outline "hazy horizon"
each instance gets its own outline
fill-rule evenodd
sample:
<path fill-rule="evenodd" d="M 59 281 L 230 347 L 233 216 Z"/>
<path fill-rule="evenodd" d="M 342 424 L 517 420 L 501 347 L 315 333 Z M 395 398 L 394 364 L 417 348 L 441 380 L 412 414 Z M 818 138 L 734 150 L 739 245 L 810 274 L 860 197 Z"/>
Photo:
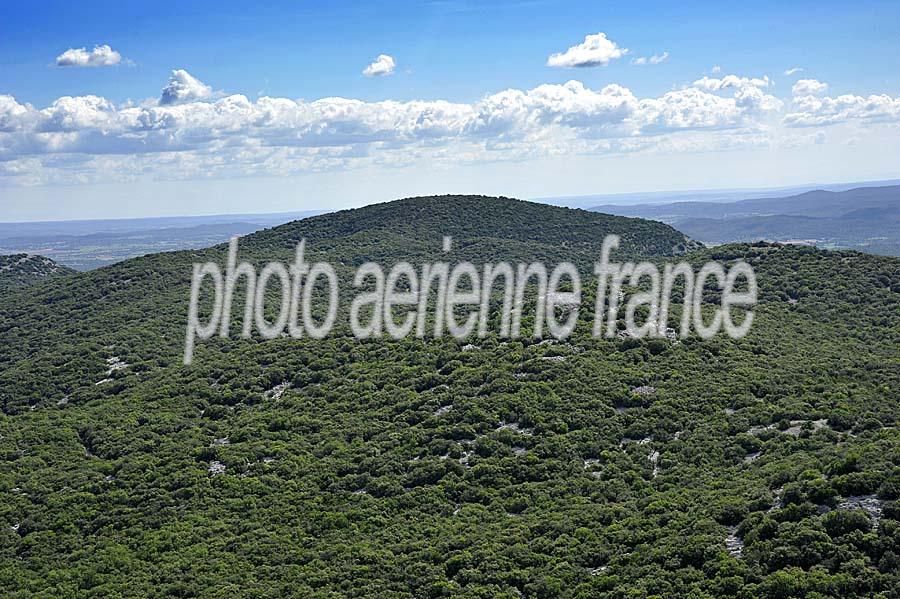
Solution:
<path fill-rule="evenodd" d="M 591 193 L 568 195 L 553 195 L 534 197 L 520 197 L 504 193 L 490 194 L 474 192 L 461 193 L 447 192 L 418 194 L 407 196 L 399 195 L 390 198 L 324 208 L 311 205 L 307 208 L 270 211 L 210 212 L 193 213 L 186 211 L 154 212 L 123 214 L 115 212 L 99 215 L 70 218 L 0 219 L 0 224 L 70 222 L 85 221 L 145 221 L 159 219 L 223 218 L 260 217 L 311 215 L 361 207 L 409 197 L 447 195 L 478 195 L 515 197 L 522 200 L 574 208 L 587 209 L 606 204 L 623 206 L 687 201 L 686 195 L 696 195 L 698 201 L 717 201 L 728 202 L 761 197 L 770 194 L 774 197 L 788 196 L 814 190 L 834 191 L 863 187 L 882 187 L 900 184 L 900 179 L 885 178 L 862 181 L 842 181 L 803 183 L 765 187 L 739 187 L 667 189 L 606 193 Z"/>

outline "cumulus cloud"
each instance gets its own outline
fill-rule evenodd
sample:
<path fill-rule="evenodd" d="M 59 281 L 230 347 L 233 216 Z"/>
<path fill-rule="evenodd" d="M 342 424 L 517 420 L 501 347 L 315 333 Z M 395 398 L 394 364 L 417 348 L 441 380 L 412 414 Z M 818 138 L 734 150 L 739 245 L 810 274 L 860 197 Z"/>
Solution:
<path fill-rule="evenodd" d="M 669 57 L 668 51 L 665 51 L 661 54 L 655 54 L 651 56 L 647 57 L 637 57 L 632 60 L 632 64 L 637 65 L 655 65 L 660 64 L 667 61 Z"/>
<path fill-rule="evenodd" d="M 770 86 L 771 82 L 767 75 L 761 78 L 727 75 L 720 78 L 711 78 L 707 76 L 693 82 L 692 87 L 706 92 L 715 94 L 724 92 L 731 93 L 736 107 L 740 109 L 745 116 L 753 115 L 757 116 L 767 113 L 782 110 L 783 102 L 774 96 L 761 90 Z"/>
<path fill-rule="evenodd" d="M 814 79 L 800 79 L 793 85 L 792 90 L 793 96 L 819 95 L 825 92 L 828 86 L 827 84 Z"/>
<path fill-rule="evenodd" d="M 24 127 L 25 121 L 30 115 L 34 113 L 34 108 L 28 104 L 23 105 L 18 103 L 13 96 L 7 95 L 0 95 L 0 132 L 12 132 L 20 129 Z"/>
<path fill-rule="evenodd" d="M 212 91 L 211 87 L 189 74 L 186 70 L 180 69 L 172 71 L 170 78 L 167 84 L 163 89 L 159 101 L 159 105 L 173 105 L 188 102 L 192 102 L 208 98 L 212 95 Z"/>
<path fill-rule="evenodd" d="M 713 74 L 717 74 L 721 73 L 722 69 L 720 65 L 714 65 L 711 69 L 711 73 Z"/>
<path fill-rule="evenodd" d="M 694 87 L 708 91 L 719 91 L 731 88 L 740 89 L 749 87 L 762 88 L 768 87 L 771 83 L 767 75 L 762 78 L 754 78 L 742 77 L 735 75 L 726 75 L 725 77 L 719 78 L 712 78 L 705 76 L 701 79 L 694 81 L 693 86 Z"/>
<path fill-rule="evenodd" d="M 852 94 L 846 94 L 835 97 L 823 96 L 828 88 L 827 84 L 814 79 L 801 79 L 796 82 L 792 89 L 793 99 L 791 109 L 781 121 L 786 127 L 814 127 L 856 122 L 869 124 L 900 122 L 900 97 L 893 97 L 886 94 L 874 94 L 866 97 Z"/>
<path fill-rule="evenodd" d="M 628 50 L 619 46 L 613 41 L 607 38 L 605 33 L 588 34 L 583 42 L 569 48 L 564 52 L 551 54 L 548 58 L 546 66 L 555 67 L 565 67 L 569 68 L 584 67 L 607 66 L 611 60 L 620 58 L 626 54 Z"/>
<path fill-rule="evenodd" d="M 96 45 L 90 52 L 83 48 L 70 48 L 56 57 L 56 66 L 61 67 L 90 67 L 113 66 L 120 64 L 122 60 L 121 54 L 117 51 L 113 50 L 109 45 Z"/>
<path fill-rule="evenodd" d="M 784 75 L 787 76 L 793 76 L 793 75 L 803 71 L 805 70 L 801 67 L 794 67 L 788 69 L 784 71 Z"/>
<path fill-rule="evenodd" d="M 368 77 L 379 76 L 384 76 L 391 75 L 395 70 L 396 64 L 395 60 L 392 56 L 384 54 L 380 54 L 377 58 L 362 71 L 362 74 Z"/>
<path fill-rule="evenodd" d="M 39 111 L 37 129 L 42 133 L 72 132 L 77 134 L 85 131 L 100 130 L 115 126 L 117 116 L 115 106 L 105 98 L 93 95 L 75 97 L 67 96 L 62 97 L 53 102 L 49 107 Z"/>
<path fill-rule="evenodd" d="M 900 122 L 900 97 L 895 98 L 886 94 L 863 96 L 847 94 L 835 97 L 822 97 L 814 95 L 801 95 L 794 98 L 792 105 L 792 111 L 785 115 L 782 121 L 787 127 L 807 127 L 831 125 L 855 121 L 865 123 Z"/>

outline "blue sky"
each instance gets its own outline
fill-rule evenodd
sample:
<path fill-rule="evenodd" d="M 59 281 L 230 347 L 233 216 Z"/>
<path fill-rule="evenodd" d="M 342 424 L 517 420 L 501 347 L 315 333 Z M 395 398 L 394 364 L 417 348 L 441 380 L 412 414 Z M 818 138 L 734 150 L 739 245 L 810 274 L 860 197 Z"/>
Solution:
<path fill-rule="evenodd" d="M 885 155 L 898 149 L 900 111 L 900 2 L 631 3 L 479 2 L 442 1 L 380 5 L 376 3 L 200 2 L 188 6 L 110 2 L 6 5 L 0 25 L 0 95 L 9 95 L 7 124 L 0 109 L 0 220 L 334 208 L 420 193 L 479 191 L 528 197 L 669 189 L 763 186 L 900 176 Z M 624 53 L 601 65 L 579 68 L 548 67 L 548 56 L 574 48 L 600 32 Z M 118 56 L 113 66 L 57 67 L 63 52 L 106 45 Z M 237 94 L 251 103 L 244 121 L 206 123 L 209 106 Z M 336 97 L 363 101 L 336 127 L 332 105 L 309 117 L 309 102 Z M 293 112 L 259 126 L 260 97 L 291 99 Z M 164 107 L 159 96 L 176 69 L 184 69 L 180 89 L 200 85 Z M 109 104 L 67 107 L 69 120 L 50 109 L 64 96 L 104 98 Z M 382 54 L 390 56 L 396 67 L 386 76 L 363 77 L 362 70 Z M 392 119 L 414 123 L 435 118 L 435 127 L 395 134 L 389 131 Z M 509 88 L 526 94 L 523 98 L 498 98 L 486 108 L 484 100 Z M 129 106 L 152 112 L 153 126 L 146 124 Z M 419 106 L 415 101 L 451 103 L 434 118 L 435 105 Z M 610 104 L 622 88 L 630 98 L 613 109 Z M 737 78 L 728 84 L 696 83 L 704 77 L 722 82 L 730 74 Z M 826 86 L 795 88 L 798 80 L 813 80 Z M 655 55 L 660 64 L 634 64 Z M 575 79 L 586 91 L 563 87 Z M 400 109 L 378 104 L 387 101 L 403 104 Z M 510 117 L 509 101 L 522 113 Z M 666 96 L 684 89 L 703 91 Z M 882 98 L 873 110 L 870 96 Z"/>

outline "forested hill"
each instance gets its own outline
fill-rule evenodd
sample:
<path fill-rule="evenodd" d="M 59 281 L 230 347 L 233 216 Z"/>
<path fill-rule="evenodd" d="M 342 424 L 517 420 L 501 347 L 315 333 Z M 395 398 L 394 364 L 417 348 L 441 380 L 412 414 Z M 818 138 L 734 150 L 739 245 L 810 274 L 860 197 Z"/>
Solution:
<path fill-rule="evenodd" d="M 896 430 L 900 390 L 900 259 L 766 244 L 695 249 L 685 257 L 692 262 L 747 260 L 756 270 L 761 299 L 748 337 L 676 340 L 594 339 L 586 325 L 563 343 L 526 338 L 358 340 L 349 337 L 209 340 L 198 346 L 193 367 L 180 365 L 192 262 L 225 259 L 225 248 L 151 255 L 0 295 L 0 587 L 10 597 L 396 596 L 415 597 L 888 597 L 900 594 L 900 435 Z M 242 257 L 254 262 L 291 259 L 295 241 L 306 236 L 311 259 L 348 263 L 424 258 L 514 260 L 528 256 L 586 261 L 608 232 L 628 238 L 624 254 L 670 253 L 685 237 L 663 225 L 497 199 L 414 199 L 309 219 L 249 236 L 241 244 Z M 442 235 L 454 235 L 454 250 L 441 254 Z"/>
<path fill-rule="evenodd" d="M 358 260 L 371 253 L 373 257 L 403 259 L 439 255 L 443 236 L 452 236 L 457 242 L 456 248 L 478 246 L 477 252 L 468 252 L 469 257 L 476 258 L 478 253 L 495 260 L 500 251 L 507 260 L 538 256 L 576 261 L 597 259 L 604 235 L 615 233 L 621 237 L 622 256 L 673 256 L 701 246 L 667 224 L 642 219 L 615 216 L 576 209 L 563 208 L 501 197 L 473 196 L 432 196 L 410 198 L 317 216 L 293 222 L 246 237 L 241 242 L 249 248 L 293 247 L 300 238 L 306 238 L 313 249 L 336 249 L 352 253 L 351 259 Z"/>
<path fill-rule="evenodd" d="M 46 279 L 69 275 L 76 272 L 72 269 L 58 264 L 51 259 L 38 255 L 18 254 L 0 255 L 0 291 L 16 288 L 29 286 Z"/>
<path fill-rule="evenodd" d="M 369 260 L 388 265 L 404 260 L 415 264 L 437 259 L 479 263 L 491 261 L 573 261 L 588 273 L 606 235 L 616 233 L 622 240 L 616 257 L 636 259 L 675 255 L 700 246 L 668 225 L 643 219 L 619 217 L 504 198 L 477 196 L 437 196 L 406 199 L 308 218 L 250 234 L 240 239 L 240 259 L 261 265 L 270 261 L 292 262 L 296 243 L 306 237 L 308 261 L 326 260 L 335 266 L 349 289 L 354 267 Z M 19 295 L 4 305 L 0 328 L 11 342 L 0 347 L 0 366 L 8 365 L 0 379 L 17 380 L 17 395 L 0 394 L 4 406 L 26 406 L 76 385 L 84 371 L 103 372 L 94 365 L 95 356 L 79 351 L 72 336 L 88 335 L 97 347 L 128 337 L 144 349 L 144 359 L 158 359 L 166 363 L 182 349 L 193 263 L 211 260 L 223 265 L 227 254 L 227 243 L 212 248 L 153 254 L 84 273 Z M 453 236 L 453 249 L 449 254 L 442 251 L 443 236 Z"/>

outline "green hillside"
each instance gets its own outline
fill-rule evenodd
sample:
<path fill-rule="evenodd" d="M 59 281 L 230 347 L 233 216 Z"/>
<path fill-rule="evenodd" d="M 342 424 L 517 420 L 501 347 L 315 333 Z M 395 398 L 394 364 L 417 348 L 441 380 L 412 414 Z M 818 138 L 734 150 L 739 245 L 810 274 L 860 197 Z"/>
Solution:
<path fill-rule="evenodd" d="M 224 259 L 226 247 L 153 255 L 3 293 L 0 312 L 0 586 L 9 597 L 780 597 L 888 597 L 900 594 L 900 437 L 896 430 L 900 382 L 900 258 L 761 244 L 701 248 L 665 224 L 496 198 L 444 197 L 411 199 L 307 219 L 246 237 L 240 255 L 256 263 L 290 259 L 296 242 L 305 236 L 310 259 L 340 263 L 342 278 L 363 261 L 486 260 L 570 260 L 588 268 L 607 233 L 623 236 L 621 257 L 660 259 L 688 250 L 690 262 L 748 260 L 756 270 L 761 292 L 754 325 L 745 339 L 677 340 L 594 339 L 588 321 L 563 343 L 524 338 L 360 340 L 341 334 L 324 339 L 214 339 L 198 345 L 193 367 L 180 365 L 192 262 Z M 442 236 L 454 236 L 453 251 L 441 254 Z"/>

